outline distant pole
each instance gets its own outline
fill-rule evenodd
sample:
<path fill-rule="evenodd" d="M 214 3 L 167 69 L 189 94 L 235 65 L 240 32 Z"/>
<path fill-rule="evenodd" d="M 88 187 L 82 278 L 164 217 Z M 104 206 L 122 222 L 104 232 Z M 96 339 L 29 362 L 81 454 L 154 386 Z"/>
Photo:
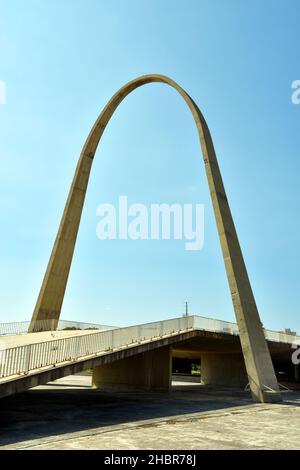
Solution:
<path fill-rule="evenodd" d="M 188 309 L 188 303 L 186 300 L 185 305 L 185 317 L 188 317 L 189 316 Z"/>

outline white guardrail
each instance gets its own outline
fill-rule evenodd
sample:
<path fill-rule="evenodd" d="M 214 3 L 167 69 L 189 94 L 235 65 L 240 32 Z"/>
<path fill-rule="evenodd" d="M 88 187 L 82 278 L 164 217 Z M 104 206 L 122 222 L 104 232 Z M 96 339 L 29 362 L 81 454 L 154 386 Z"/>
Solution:
<path fill-rule="evenodd" d="M 69 330 L 90 330 L 94 329 L 100 330 L 118 328 L 112 326 L 87 323 L 75 321 L 59 320 L 58 325 L 56 324 L 56 320 L 39 320 L 35 322 L 35 331 L 46 331 Z M 24 321 L 21 322 L 0 323 L 0 336 L 22 334 L 27 333 L 30 325 L 30 321 Z"/>
<path fill-rule="evenodd" d="M 26 374 L 31 371 L 69 362 L 112 351 L 146 341 L 153 341 L 165 336 L 169 336 L 191 330 L 201 330 L 238 335 L 238 329 L 237 324 L 198 316 L 190 316 L 133 326 L 77 335 L 64 338 L 23 345 L 10 348 L 0 347 L 0 379 L 17 375 Z M 267 340 L 289 343 L 295 343 L 296 339 L 300 342 L 300 337 L 265 330 Z"/>

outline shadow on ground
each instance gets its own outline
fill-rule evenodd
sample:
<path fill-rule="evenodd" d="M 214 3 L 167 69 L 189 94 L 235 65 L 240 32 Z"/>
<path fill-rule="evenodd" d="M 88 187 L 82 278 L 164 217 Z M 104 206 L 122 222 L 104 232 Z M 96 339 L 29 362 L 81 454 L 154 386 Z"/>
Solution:
<path fill-rule="evenodd" d="M 252 405 L 252 401 L 249 392 L 223 388 L 215 388 L 188 382 L 178 382 L 178 377 L 172 390 L 169 394 L 140 392 L 120 393 L 111 393 L 90 389 L 90 377 L 84 375 L 80 377 L 75 376 L 77 380 L 73 382 L 74 388 L 70 388 L 72 384 L 72 377 L 65 378 L 58 382 L 0 400 L 0 446 L 11 444 L 24 441 L 75 432 L 90 430 L 94 428 L 104 427 L 158 418 L 165 418 L 169 419 L 174 416 L 183 416 L 187 414 L 220 410 L 238 406 Z"/>

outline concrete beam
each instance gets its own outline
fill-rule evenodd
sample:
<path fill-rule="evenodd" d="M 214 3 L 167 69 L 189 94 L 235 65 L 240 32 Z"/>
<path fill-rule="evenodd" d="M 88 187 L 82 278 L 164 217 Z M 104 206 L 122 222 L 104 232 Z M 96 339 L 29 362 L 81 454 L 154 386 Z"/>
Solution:
<path fill-rule="evenodd" d="M 93 381 L 92 379 L 93 388 L 98 388 L 102 390 L 109 390 L 120 391 L 135 390 L 160 391 L 169 392 L 171 388 L 171 356 L 170 347 L 168 346 L 140 354 L 108 364 L 98 366 L 93 369 Z"/>

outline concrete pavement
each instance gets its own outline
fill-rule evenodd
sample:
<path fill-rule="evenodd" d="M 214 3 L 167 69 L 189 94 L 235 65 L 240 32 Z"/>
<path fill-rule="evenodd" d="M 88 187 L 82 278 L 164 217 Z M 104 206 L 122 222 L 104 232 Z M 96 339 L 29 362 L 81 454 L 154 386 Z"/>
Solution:
<path fill-rule="evenodd" d="M 0 449 L 156 449 L 299 449 L 300 413 L 300 391 L 284 394 L 284 404 L 253 404 L 249 393 L 220 387 L 216 388 L 200 385 L 191 378 L 187 381 L 176 376 L 171 393 L 108 393 L 91 389 L 91 375 L 78 375 L 63 378 L 48 385 L 37 387 L 25 393 L 2 399 L 0 403 L 1 426 L 0 437 Z"/>

